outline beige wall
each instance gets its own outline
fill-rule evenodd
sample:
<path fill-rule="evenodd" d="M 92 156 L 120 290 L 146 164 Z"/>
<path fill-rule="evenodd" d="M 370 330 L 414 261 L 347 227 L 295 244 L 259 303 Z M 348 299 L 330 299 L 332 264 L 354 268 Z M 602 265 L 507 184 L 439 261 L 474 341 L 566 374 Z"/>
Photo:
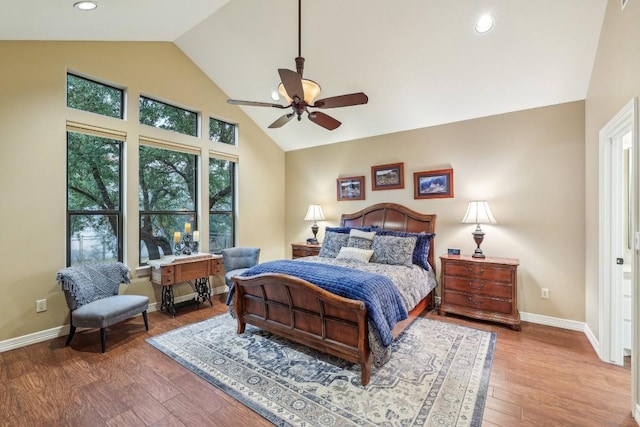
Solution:
<path fill-rule="evenodd" d="M 55 280 L 56 271 L 65 266 L 66 182 L 66 119 L 126 132 L 126 194 L 125 243 L 126 262 L 135 274 L 138 260 L 137 170 L 138 136 L 143 135 L 199 147 L 204 159 L 212 149 L 239 155 L 239 245 L 256 245 L 262 248 L 263 260 L 284 257 L 284 152 L 238 108 L 226 104 L 227 97 L 172 43 L 4 42 L 0 42 L 0 202 L 0 222 L 2 229 L 0 248 L 0 265 L 2 273 L 0 280 L 0 341 L 68 324 L 68 313 L 60 287 Z M 127 88 L 127 120 L 123 121 L 66 108 L 66 74 L 68 70 Z M 142 93 L 202 112 L 205 136 L 196 138 L 138 125 L 138 96 Z M 207 141 L 208 115 L 238 123 L 240 139 L 238 148 Z M 148 294 L 154 302 L 160 295 L 146 278 L 137 278 L 125 292 Z M 35 314 L 35 300 L 48 298 L 48 311 Z M 208 221 L 200 218 L 200 228 L 206 236 Z M 208 182 L 203 170 L 203 194 L 208 194 Z M 254 216 L 255 206 L 260 206 L 259 222 Z M 202 199 L 202 212 L 207 212 L 206 200 Z M 178 294 L 187 292 L 183 285 Z"/>
<path fill-rule="evenodd" d="M 629 1 L 623 12 L 620 6 L 620 2 L 616 0 L 609 0 L 603 25 L 585 106 L 586 143 L 585 148 L 585 205 L 586 223 L 585 270 L 586 282 L 585 286 L 586 322 L 595 335 L 599 340 L 599 303 L 598 286 L 599 240 L 598 236 L 599 218 L 598 186 L 599 160 L 599 130 L 621 110 L 632 98 L 640 95 L 640 49 L 638 43 L 640 39 L 640 3 L 636 1 Z"/>
<path fill-rule="evenodd" d="M 303 241 L 311 235 L 309 223 L 303 221 L 307 205 L 315 201 L 323 206 L 328 221 L 320 223 L 319 239 L 323 237 L 324 226 L 338 224 L 341 213 L 354 212 L 368 205 L 383 202 L 401 203 L 420 212 L 437 214 L 436 256 L 444 255 L 449 247 L 461 248 L 464 253 L 471 253 L 475 247 L 471 234 L 476 226 L 460 223 L 470 199 L 488 199 L 497 225 L 482 226 L 486 234 L 482 248 L 487 256 L 519 258 L 519 309 L 525 312 L 584 322 L 584 102 L 570 103 L 347 142 L 286 153 L 286 242 Z M 454 198 L 419 200 L 413 199 L 413 172 L 454 168 Z M 371 191 L 370 166 L 404 161 L 405 188 L 401 190 Z M 336 177 L 365 175 L 366 201 L 336 201 Z M 551 297 L 548 301 L 540 298 L 541 287 L 549 288 Z"/>

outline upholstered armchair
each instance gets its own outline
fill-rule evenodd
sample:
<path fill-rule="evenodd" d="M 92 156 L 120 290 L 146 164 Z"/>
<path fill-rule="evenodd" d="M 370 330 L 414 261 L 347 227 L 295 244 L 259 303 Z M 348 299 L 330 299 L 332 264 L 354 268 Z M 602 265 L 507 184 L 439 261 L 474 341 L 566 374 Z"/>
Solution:
<path fill-rule="evenodd" d="M 230 288 L 233 283 L 231 278 L 241 274 L 249 268 L 254 266 L 259 263 L 260 248 L 250 247 L 233 247 L 233 248 L 222 249 L 223 262 L 225 269 L 225 282 Z"/>
<path fill-rule="evenodd" d="M 128 267 L 119 262 L 106 263 L 68 267 L 58 271 L 56 279 L 62 286 L 70 313 L 70 330 L 65 345 L 69 346 L 77 327 L 88 328 L 100 328 L 102 354 L 106 349 L 106 328 L 120 322 L 142 313 L 146 330 L 148 330 L 148 323 L 147 312 L 149 301 L 148 296 L 134 295 L 118 295 L 120 283 L 130 283 Z"/>

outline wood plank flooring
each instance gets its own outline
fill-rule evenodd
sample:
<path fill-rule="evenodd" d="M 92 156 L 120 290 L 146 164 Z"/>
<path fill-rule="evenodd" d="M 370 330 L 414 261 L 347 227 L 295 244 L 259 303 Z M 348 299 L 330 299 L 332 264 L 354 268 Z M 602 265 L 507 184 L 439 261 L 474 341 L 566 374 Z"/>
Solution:
<path fill-rule="evenodd" d="M 214 298 L 214 308 L 204 306 L 179 312 L 175 319 L 161 312 L 149 313 L 150 332 L 145 332 L 141 316 L 107 329 L 107 352 L 101 355 L 98 331 L 77 332 L 70 348 L 64 346 L 64 337 L 0 354 L 0 426 L 23 427 L 56 426 L 267 426 L 271 424 L 224 393 L 173 361 L 145 342 L 146 338 L 225 312 L 224 295 Z M 637 426 L 631 415 L 631 372 L 629 366 L 619 367 L 600 362 L 582 333 L 523 322 L 522 331 L 518 332 L 499 325 L 466 320 L 451 316 L 443 317 L 431 312 L 424 316 L 497 332 L 497 342 L 483 422 L 484 427 L 544 426 Z"/>

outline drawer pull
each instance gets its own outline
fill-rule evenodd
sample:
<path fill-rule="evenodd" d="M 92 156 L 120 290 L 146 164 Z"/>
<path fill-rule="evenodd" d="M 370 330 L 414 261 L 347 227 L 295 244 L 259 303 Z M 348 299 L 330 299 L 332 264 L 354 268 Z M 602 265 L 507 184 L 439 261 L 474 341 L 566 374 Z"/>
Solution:
<path fill-rule="evenodd" d="M 476 269 L 469 267 L 467 267 L 467 269 L 470 274 L 481 275 L 484 273 L 484 269 Z"/>
<path fill-rule="evenodd" d="M 472 282 L 468 282 L 468 287 L 472 289 L 479 290 L 480 290 L 484 287 L 484 283 L 478 283 Z M 475 285 L 473 284 L 475 283 Z"/>
<path fill-rule="evenodd" d="M 468 297 L 469 304 L 470 303 L 474 305 L 482 305 L 484 302 L 484 300 L 476 300 L 472 297 Z"/>

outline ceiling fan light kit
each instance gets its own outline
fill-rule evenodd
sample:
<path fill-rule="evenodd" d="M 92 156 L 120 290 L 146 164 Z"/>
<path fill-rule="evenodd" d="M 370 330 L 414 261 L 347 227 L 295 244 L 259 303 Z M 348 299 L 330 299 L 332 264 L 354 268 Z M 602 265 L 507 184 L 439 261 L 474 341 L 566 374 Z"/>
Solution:
<path fill-rule="evenodd" d="M 316 82 L 303 78 L 304 64 L 305 60 L 301 55 L 301 0 L 298 0 L 298 56 L 295 60 L 296 64 L 296 71 L 285 69 L 278 69 L 281 80 L 277 90 L 289 104 L 285 106 L 273 103 L 228 99 L 227 103 L 235 105 L 269 107 L 281 109 L 291 108 L 292 112 L 282 116 L 272 123 L 268 128 L 279 128 L 288 122 L 296 115 L 299 122 L 305 112 L 309 120 L 329 130 L 333 130 L 340 126 L 341 122 L 326 114 L 318 111 L 310 111 L 308 107 L 317 108 L 335 108 L 365 104 L 369 101 L 367 95 L 361 92 L 337 96 L 316 100 L 320 94 L 321 88 Z"/>

